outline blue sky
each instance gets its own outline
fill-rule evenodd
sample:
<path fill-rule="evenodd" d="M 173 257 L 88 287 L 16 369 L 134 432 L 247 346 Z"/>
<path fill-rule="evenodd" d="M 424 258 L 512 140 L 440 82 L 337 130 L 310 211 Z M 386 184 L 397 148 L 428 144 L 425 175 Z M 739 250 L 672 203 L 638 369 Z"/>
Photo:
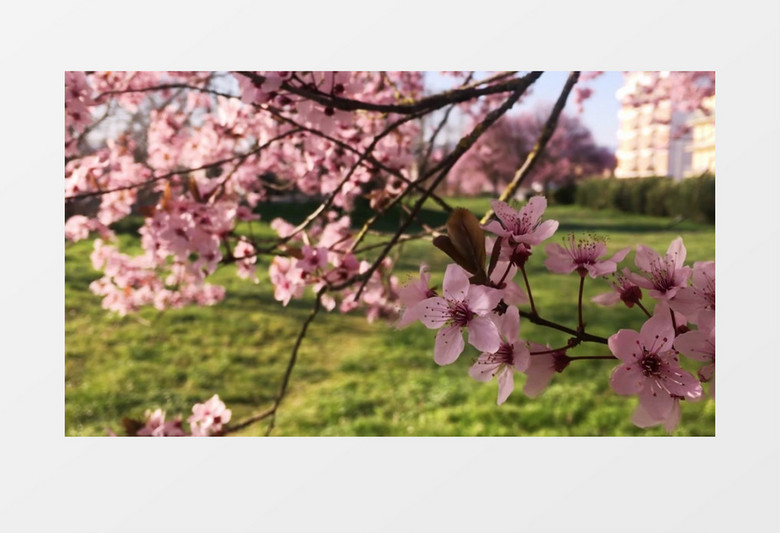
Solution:
<path fill-rule="evenodd" d="M 597 78 L 586 82 L 586 86 L 590 86 L 593 90 L 593 94 L 584 104 L 584 109 L 580 118 L 591 131 L 597 143 L 614 150 L 617 146 L 618 117 L 619 103 L 615 95 L 623 80 L 622 71 L 607 71 Z M 531 109 L 546 105 L 551 106 L 559 96 L 568 75 L 568 71 L 546 71 L 532 87 L 532 93 L 523 99 L 520 108 Z M 426 72 L 426 80 L 432 89 L 438 88 L 442 89 L 451 87 L 451 78 L 445 77 L 436 72 Z M 574 114 L 577 112 L 571 95 L 564 111 Z"/>

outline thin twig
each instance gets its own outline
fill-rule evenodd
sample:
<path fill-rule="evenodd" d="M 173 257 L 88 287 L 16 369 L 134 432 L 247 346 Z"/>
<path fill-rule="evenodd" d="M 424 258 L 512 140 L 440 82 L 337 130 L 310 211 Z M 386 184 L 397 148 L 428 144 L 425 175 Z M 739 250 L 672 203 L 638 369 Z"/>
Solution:
<path fill-rule="evenodd" d="M 297 130 L 290 130 L 273 138 L 261 145 L 246 153 L 236 155 L 220 160 L 215 161 L 195 168 L 191 168 L 172 171 L 166 173 L 149 179 L 143 182 L 115 188 L 81 193 L 65 197 L 66 202 L 130 189 L 139 188 L 149 185 L 161 180 L 168 179 L 174 176 L 187 174 L 198 171 L 210 169 L 228 163 L 235 161 L 242 163 L 251 156 L 256 154 L 267 148 L 271 144 L 288 136 L 300 132 Z"/>
<path fill-rule="evenodd" d="M 573 335 L 583 342 L 593 342 L 603 344 L 607 344 L 607 339 L 602 337 L 587 333 L 584 331 L 578 331 L 548 320 L 543 318 L 537 314 L 521 310 L 519 310 L 519 314 L 535 324 L 540 325 L 561 331 Z"/>
<path fill-rule="evenodd" d="M 532 82 L 529 82 L 526 86 L 519 88 L 499 107 L 487 114 L 483 121 L 476 125 L 471 132 L 461 139 L 457 146 L 441 164 L 431 171 L 439 170 L 439 175 L 428 187 L 426 191 L 418 200 L 413 207 L 409 217 L 399 228 L 393 237 L 373 263 L 362 275 L 362 282 L 354 298 L 356 302 L 373 274 L 412 221 L 432 192 L 446 176 L 448 172 L 464 153 L 471 147 L 487 128 L 493 124 L 515 104 Z"/>
<path fill-rule="evenodd" d="M 292 372 L 296 363 L 299 350 L 309 326 L 314 319 L 321 308 L 321 299 L 326 289 L 324 288 L 317 293 L 313 308 L 304 323 L 297 337 L 285 372 L 278 392 L 271 407 L 258 414 L 252 416 L 239 423 L 230 426 L 223 431 L 223 435 L 236 432 L 254 423 L 269 417 L 271 418 L 265 435 L 269 435 L 274 425 L 275 415 L 280 405 L 286 394 Z"/>
<path fill-rule="evenodd" d="M 534 147 L 528 155 L 522 166 L 517 170 L 512 180 L 507 186 L 499 198 L 499 201 L 505 201 L 513 196 L 526 177 L 528 176 L 540 158 L 547 144 L 554 132 L 560 115 L 566 103 L 566 101 L 572 89 L 579 77 L 580 71 L 573 71 L 569 75 L 563 89 L 546 122 Z M 485 214 L 479 222 L 486 225 L 493 213 L 492 208 L 487 210 Z"/>

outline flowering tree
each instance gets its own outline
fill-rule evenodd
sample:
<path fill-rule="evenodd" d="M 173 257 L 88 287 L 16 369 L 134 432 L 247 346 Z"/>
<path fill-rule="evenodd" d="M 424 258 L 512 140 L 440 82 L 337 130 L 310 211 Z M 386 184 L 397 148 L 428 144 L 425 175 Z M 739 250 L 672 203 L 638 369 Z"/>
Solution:
<path fill-rule="evenodd" d="M 499 378 L 499 404 L 511 393 L 514 371 L 528 373 L 525 394 L 538 395 L 552 376 L 576 359 L 567 352 L 585 341 L 607 344 L 618 366 L 611 381 L 617 394 L 638 394 L 641 403 L 634 420 L 639 426 L 677 424 L 680 400 L 697 400 L 714 370 L 714 322 L 704 310 L 714 310 L 714 273 L 707 264 L 695 266 L 692 286 L 682 243 L 674 242 L 665 257 L 645 248 L 637 248 L 637 272 L 626 271 L 615 283 L 616 295 L 600 299 L 635 305 L 651 317 L 639 333 L 622 329 L 607 340 L 586 332 L 582 316 L 582 284 L 586 278 L 613 274 L 629 250 L 620 250 L 607 259 L 603 241 L 574 239 L 546 247 L 550 271 L 580 275 L 579 324 L 575 329 L 543 319 L 535 307 L 525 266 L 534 250 L 557 231 L 558 222 L 541 220 L 547 201 L 537 196 L 518 212 L 505 202 L 541 162 L 545 147 L 551 143 L 565 104 L 581 75 L 572 72 L 532 147 L 482 221 L 464 209 L 455 209 L 436 193 L 455 167 L 521 98 L 543 73 L 500 72 L 478 79 L 470 72 L 452 72 L 453 89 L 427 95 L 421 72 L 68 72 L 65 76 L 65 238 L 74 242 L 95 235 L 92 265 L 104 275 L 89 286 L 108 311 L 124 315 L 149 305 L 161 310 L 189 305 L 214 305 L 224 298 L 225 290 L 208 279 L 221 265 L 236 264 L 238 277 L 257 283 L 256 268 L 266 268 L 280 306 L 313 292 L 315 302 L 294 343 L 276 398 L 253 416 L 237 422 L 216 395 L 203 404 L 196 404 L 189 419 L 191 435 L 225 435 L 267 418 L 271 429 L 309 325 L 321 310 L 346 312 L 361 308 L 370 320 L 400 316 L 399 326 L 418 321 L 437 331 L 433 357 L 439 365 L 455 362 L 467 342 L 483 352 L 470 374 L 477 379 Z M 441 295 L 429 285 L 425 266 L 417 282 L 400 287 L 389 253 L 403 241 L 433 238 L 433 243 L 455 261 L 446 271 Z M 270 222 L 277 236 L 262 239 L 239 229 L 258 220 L 257 205 L 275 195 L 316 198 L 318 206 L 298 225 L 278 217 Z M 125 420 L 128 435 L 186 435 L 179 418 L 166 422 L 164 411 L 149 411 L 145 422 Z M 111 226 L 134 212 L 145 217 L 139 231 L 142 253 L 133 256 L 119 248 Z M 547 347 L 519 339 L 522 319 L 572 334 L 566 347 Z M 454 149 L 442 152 L 436 139 L 456 108 L 473 122 Z M 379 218 L 397 205 L 407 214 L 396 231 L 383 242 L 367 245 L 363 241 Z M 408 230 L 428 201 L 450 214 L 446 226 L 411 234 Z M 351 214 L 359 199 L 366 198 L 374 212 L 360 228 L 353 229 Z M 706 364 L 695 378 L 676 365 L 678 351 Z M 651 314 L 641 300 L 641 287 L 659 302 Z M 588 95 L 587 86 L 575 92 L 580 101 Z"/>
<path fill-rule="evenodd" d="M 512 179 L 515 172 L 533 149 L 537 139 L 545 124 L 548 113 L 539 111 L 505 116 L 483 135 L 475 145 L 455 166 L 446 180 L 450 188 L 461 193 L 472 193 L 487 190 L 498 196 Z M 546 192 L 553 186 L 567 185 L 577 179 L 613 171 L 615 164 L 614 154 L 608 149 L 597 145 L 590 132 L 575 115 L 561 114 L 556 129 L 538 163 L 527 179 L 526 183 L 535 185 Z"/>

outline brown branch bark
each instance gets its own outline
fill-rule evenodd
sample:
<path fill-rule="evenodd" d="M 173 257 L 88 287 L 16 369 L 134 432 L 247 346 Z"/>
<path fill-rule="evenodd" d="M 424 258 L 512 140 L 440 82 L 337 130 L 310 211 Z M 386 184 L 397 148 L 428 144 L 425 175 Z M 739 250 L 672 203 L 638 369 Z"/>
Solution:
<path fill-rule="evenodd" d="M 408 104 L 378 104 L 339 97 L 304 87 L 294 85 L 288 82 L 283 82 L 280 88 L 293 94 L 309 99 L 327 107 L 347 111 L 365 110 L 385 113 L 408 114 L 433 111 L 452 103 L 461 103 L 482 96 L 515 91 L 528 85 L 527 78 L 532 77 L 537 79 L 541 72 L 531 72 L 525 76 L 485 87 L 470 87 L 443 92 L 421 99 L 416 102 Z M 249 78 L 254 82 L 260 83 L 264 82 L 265 78 L 253 72 L 243 71 L 236 72 Z"/>

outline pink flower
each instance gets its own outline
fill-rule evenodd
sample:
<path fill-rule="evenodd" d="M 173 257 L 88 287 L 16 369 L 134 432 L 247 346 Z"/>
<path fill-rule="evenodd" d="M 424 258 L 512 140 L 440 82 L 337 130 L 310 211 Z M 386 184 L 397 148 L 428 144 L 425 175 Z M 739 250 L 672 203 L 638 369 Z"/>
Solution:
<path fill-rule="evenodd" d="M 619 395 L 638 395 L 641 408 L 649 418 L 658 421 L 667 420 L 674 408 L 675 398 L 682 398 L 690 400 L 698 399 L 702 393 L 702 386 L 695 377 L 680 367 L 677 352 L 673 349 L 674 333 L 668 306 L 661 302 L 656 307 L 654 316 L 647 320 L 638 333 L 632 330 L 622 329 L 608 339 L 608 345 L 613 354 L 624 363 L 613 370 L 611 378 L 611 386 Z"/>
<path fill-rule="evenodd" d="M 516 283 L 513 280 L 517 272 L 517 268 L 514 264 L 503 261 L 498 261 L 494 270 L 490 276 L 490 280 L 494 287 L 501 291 L 502 298 L 505 303 L 511 305 L 529 304 L 529 298 L 523 289 Z"/>
<path fill-rule="evenodd" d="M 548 255 L 545 264 L 549 270 L 556 273 L 567 274 L 576 270 L 583 277 L 587 273 L 593 278 L 616 272 L 618 262 L 622 261 L 632 248 L 627 247 L 617 252 L 609 259 L 599 260 L 607 251 L 605 239 L 591 235 L 589 239 L 575 239 L 575 235 L 569 234 L 566 247 L 556 244 L 549 244 L 545 249 Z"/>
<path fill-rule="evenodd" d="M 700 329 L 691 331 L 678 336 L 675 340 L 674 347 L 681 353 L 695 360 L 707 363 L 698 370 L 699 379 L 703 382 L 707 382 L 711 381 L 714 375 L 715 367 L 715 330 L 714 321 L 711 323 L 705 323 L 705 329 L 700 324 Z M 714 380 L 709 390 L 710 396 L 714 398 Z"/>
<path fill-rule="evenodd" d="M 690 287 L 682 287 L 669 302 L 669 306 L 676 311 L 691 317 L 691 321 L 701 327 L 702 322 L 714 321 L 715 305 L 715 262 L 711 261 L 695 262 L 693 266 L 692 283 Z"/>
<path fill-rule="evenodd" d="M 691 272 L 689 267 L 683 265 L 686 256 L 686 252 L 682 238 L 678 236 L 670 245 L 665 256 L 661 257 L 655 250 L 638 244 L 635 259 L 636 266 L 649 275 L 648 277 L 633 273 L 629 273 L 629 278 L 640 287 L 648 289 L 651 297 L 661 300 L 668 300 L 674 297 L 681 288 L 685 287 Z"/>
<path fill-rule="evenodd" d="M 628 279 L 629 270 L 625 267 L 622 274 L 618 272 L 615 277 L 615 281 L 610 282 L 615 291 L 603 293 L 592 298 L 591 301 L 600 305 L 614 305 L 620 301 L 624 302 L 626 306 L 630 308 L 640 301 L 642 297 L 642 291 L 637 285 Z"/>
<path fill-rule="evenodd" d="M 501 343 L 497 351 L 491 353 L 483 352 L 469 371 L 470 376 L 479 381 L 488 381 L 497 375 L 498 387 L 497 405 L 503 404 L 514 389 L 514 371 L 524 372 L 530 363 L 530 355 L 527 345 L 519 338 L 520 328 L 519 310 L 515 307 L 509 307 L 503 316 L 494 318 L 501 336 Z"/>
<path fill-rule="evenodd" d="M 255 264 L 257 259 L 255 249 L 248 241 L 240 240 L 236 245 L 233 251 L 233 255 L 237 261 L 237 274 L 240 278 L 245 279 L 252 278 L 254 283 L 259 283 L 259 281 L 255 274 Z"/>
<path fill-rule="evenodd" d="M 671 408 L 666 416 L 662 418 L 654 418 L 644 407 L 641 403 L 636 408 L 632 416 L 632 422 L 640 428 L 646 428 L 658 425 L 663 424 L 667 432 L 671 433 L 678 426 L 681 416 L 680 399 L 674 396 Z"/>
<path fill-rule="evenodd" d="M 530 361 L 529 365 L 525 371 L 527 378 L 523 389 L 523 393 L 530 398 L 538 397 L 548 386 L 554 374 L 562 372 L 568 365 L 570 361 L 569 357 L 562 351 L 551 351 L 550 347 L 531 342 L 529 343 L 530 353 Z M 545 352 L 543 353 L 533 353 L 535 352 Z"/>
<path fill-rule="evenodd" d="M 311 273 L 319 269 L 324 269 L 328 263 L 328 250 L 322 246 L 315 248 L 308 245 L 304 245 L 301 250 L 303 257 L 296 261 L 296 267 L 307 273 Z"/>
<path fill-rule="evenodd" d="M 153 412 L 148 409 L 145 413 L 146 423 L 144 427 L 138 430 L 136 436 L 152 436 L 156 437 L 171 436 L 186 436 L 181 427 L 181 420 L 177 416 L 173 421 L 165 422 L 165 412 L 158 408 Z"/>
<path fill-rule="evenodd" d="M 494 268 L 489 277 L 491 286 L 502 291 L 502 298 L 505 303 L 509 305 L 517 305 L 529 303 L 529 299 L 526 293 L 518 284 L 513 281 L 518 271 L 518 269 L 514 262 L 498 260 Z M 488 237 L 486 240 L 486 252 L 489 257 L 491 254 L 495 243 L 494 239 Z"/>
<path fill-rule="evenodd" d="M 226 408 L 225 404 L 219 398 L 216 394 L 204 403 L 196 403 L 192 409 L 193 415 L 188 418 L 191 428 L 192 436 L 209 436 L 220 432 L 225 424 L 229 422 L 231 417 L 231 410 Z"/>
<path fill-rule="evenodd" d="M 468 342 L 481 351 L 493 353 L 499 349 L 501 341 L 497 326 L 487 317 L 497 305 L 501 298 L 500 291 L 482 286 L 469 284 L 469 275 L 459 265 L 451 264 L 446 269 L 443 284 L 444 297 L 431 297 L 418 304 L 421 308 L 420 320 L 430 329 L 440 329 L 436 336 L 434 354 L 434 361 L 441 365 L 450 364 L 456 360 L 465 347 L 462 335 L 462 328 L 468 329 Z"/>
<path fill-rule="evenodd" d="M 303 294 L 305 283 L 304 279 L 305 273 L 299 268 L 292 266 L 292 259 L 281 256 L 276 256 L 272 261 L 269 270 L 269 276 L 271 281 L 274 285 L 274 298 L 282 303 L 285 307 L 292 298 L 300 298 Z"/>
<path fill-rule="evenodd" d="M 403 306 L 403 311 L 401 316 L 396 324 L 396 328 L 402 328 L 412 323 L 420 318 L 422 309 L 418 304 L 426 299 L 437 296 L 436 291 L 429 287 L 430 281 L 430 274 L 427 266 L 423 264 L 420 268 L 420 276 L 418 280 L 408 283 L 399 289 L 398 296 Z"/>
<path fill-rule="evenodd" d="M 508 242 L 514 245 L 521 243 L 529 245 L 537 245 L 554 234 L 558 227 L 559 223 L 553 219 L 540 223 L 540 219 L 547 205 L 546 199 L 541 196 L 533 196 L 519 212 L 515 210 L 503 201 L 492 201 L 491 206 L 501 223 L 494 220 L 485 225 L 484 229 L 507 239 L 512 239 Z"/>

